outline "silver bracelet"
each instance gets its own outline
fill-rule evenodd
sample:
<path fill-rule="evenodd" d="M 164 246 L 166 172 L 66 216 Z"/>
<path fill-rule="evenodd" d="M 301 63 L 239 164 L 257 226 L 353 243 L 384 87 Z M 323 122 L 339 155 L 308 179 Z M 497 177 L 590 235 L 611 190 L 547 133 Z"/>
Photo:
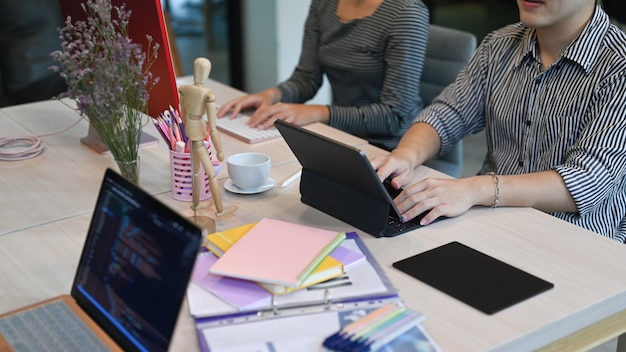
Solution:
<path fill-rule="evenodd" d="M 499 179 L 498 175 L 493 172 L 489 172 L 488 175 L 491 175 L 495 184 L 495 197 L 494 201 L 491 206 L 491 208 L 497 208 L 499 203 L 500 192 L 500 188 Z"/>

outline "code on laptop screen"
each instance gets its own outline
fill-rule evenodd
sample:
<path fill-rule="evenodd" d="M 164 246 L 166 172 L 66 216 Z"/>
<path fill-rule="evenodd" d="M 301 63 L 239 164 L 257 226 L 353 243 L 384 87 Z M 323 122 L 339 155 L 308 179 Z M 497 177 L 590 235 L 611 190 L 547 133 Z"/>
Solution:
<path fill-rule="evenodd" d="M 112 180 L 105 180 L 94 214 L 74 285 L 114 327 L 141 350 L 166 350 L 177 319 L 180 307 L 198 249 L 201 235 L 197 229 L 171 215 L 171 211 L 150 198 L 144 198 Z"/>

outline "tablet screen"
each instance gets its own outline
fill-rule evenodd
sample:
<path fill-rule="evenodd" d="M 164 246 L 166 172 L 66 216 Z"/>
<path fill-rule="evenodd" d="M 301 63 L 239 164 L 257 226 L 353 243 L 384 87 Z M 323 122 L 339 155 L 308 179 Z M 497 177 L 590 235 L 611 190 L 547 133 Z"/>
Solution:
<path fill-rule="evenodd" d="M 487 314 L 492 314 L 552 288 L 553 284 L 510 265 L 460 243 L 455 241 L 399 261 L 393 263 L 393 267 Z"/>

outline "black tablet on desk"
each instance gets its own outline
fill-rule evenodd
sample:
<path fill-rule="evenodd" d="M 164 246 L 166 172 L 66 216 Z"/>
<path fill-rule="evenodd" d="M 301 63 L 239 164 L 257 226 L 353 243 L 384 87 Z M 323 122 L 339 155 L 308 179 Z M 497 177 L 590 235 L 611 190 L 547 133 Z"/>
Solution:
<path fill-rule="evenodd" d="M 402 215 L 392 200 L 401 191 L 392 189 L 388 182 L 381 182 L 368 158 L 362 150 L 281 120 L 276 120 L 274 124 L 302 166 L 302 173 L 300 183 L 300 190 L 302 202 L 354 226 L 376 237 L 390 237 L 402 234 L 422 226 L 419 221 L 426 213 L 421 214 L 406 222 L 399 221 Z"/>
<path fill-rule="evenodd" d="M 474 249 L 455 241 L 402 260 L 393 263 L 393 267 L 487 314 L 493 314 L 497 312 L 552 288 L 553 284 Z"/>

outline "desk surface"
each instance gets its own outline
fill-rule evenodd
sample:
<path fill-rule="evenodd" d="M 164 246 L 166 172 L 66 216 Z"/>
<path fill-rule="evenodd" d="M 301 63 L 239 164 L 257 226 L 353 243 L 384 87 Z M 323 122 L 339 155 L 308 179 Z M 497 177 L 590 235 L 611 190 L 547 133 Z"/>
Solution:
<path fill-rule="evenodd" d="M 239 208 L 234 214 L 218 219 L 217 229 L 225 229 L 269 217 L 335 230 L 358 231 L 409 307 L 426 314 L 423 325 L 444 351 L 531 350 L 543 346 L 626 309 L 626 246 L 529 208 L 474 208 L 461 217 L 445 220 L 394 238 L 376 238 L 301 203 L 297 181 L 284 189 L 278 187 L 258 195 L 239 195 L 224 191 L 224 204 L 236 204 Z M 44 154 L 34 159 L 20 162 L 0 162 L 0 191 L 2 195 L 2 220 L 0 224 L 0 277 L 3 283 L 0 292 L 0 313 L 69 291 L 104 169 L 115 166 L 110 156 L 101 156 L 80 145 L 79 139 L 86 133 L 87 123 L 81 122 L 77 127 L 58 135 L 45 137 L 47 148 Z M 393 262 L 456 240 L 554 283 L 554 289 L 490 316 L 473 309 L 392 268 Z M 44 102 L 0 109 L 0 119 L 5 127 L 3 135 L 35 133 L 57 130 L 77 118 L 68 108 L 57 102 Z M 169 192 L 169 159 L 167 149 L 162 144 L 141 149 L 141 186 L 168 205 L 185 215 L 192 215 L 188 203 L 174 200 Z M 283 140 L 263 147 L 274 160 L 284 160 L 273 164 L 270 176 L 280 183 L 300 167 Z M 176 351 L 198 350 L 194 326 L 186 305 L 181 311 L 172 349 Z M 226 154 L 255 147 L 223 135 Z M 435 171 L 420 166 L 415 177 L 441 176 Z M 345 135 L 325 126 L 314 126 L 322 131 L 342 140 Z M 359 145 L 370 156 L 385 152 L 368 145 Z M 219 176 L 221 186 L 227 177 L 223 169 Z M 210 203 L 204 211 L 206 215 L 212 216 Z M 353 139 L 351 144 L 358 145 L 360 139 Z M 213 82 L 217 91 L 223 88 Z"/>
<path fill-rule="evenodd" d="M 61 130 L 80 119 L 78 125 L 66 131 L 43 138 L 46 145 L 44 154 L 36 158 L 18 162 L 0 162 L 2 204 L 5 204 L 0 225 L 0 235 L 9 233 L 28 227 L 44 224 L 54 220 L 83 214 L 93 209 L 102 176 L 107 167 L 117 169 L 111 155 L 101 155 L 82 145 L 79 140 L 87 134 L 88 122 L 81 119 L 77 113 L 68 106 L 56 101 L 46 101 L 0 109 L 0 122 L 3 126 L 2 135 L 8 137 L 40 135 Z M 140 185 L 152 194 L 162 194 L 170 191 L 170 173 L 169 154 L 166 144 L 161 141 L 158 145 L 142 147 L 140 151 Z M 262 143 L 250 145 L 222 134 L 223 146 L 226 155 L 247 151 L 257 151 L 272 155 L 272 166 L 296 162 L 296 158 L 282 138 Z M 306 127 L 321 134 L 333 134 L 345 143 L 355 146 L 368 144 L 365 140 L 333 129 L 323 124 L 315 124 Z M 212 82 L 217 97 L 235 96 L 242 93 L 222 84 Z M 160 140 L 157 129 L 150 123 L 143 130 Z M 224 164 L 217 176 L 221 179 L 229 177 Z M 290 175 L 279 176 L 276 181 L 281 182 Z"/>

